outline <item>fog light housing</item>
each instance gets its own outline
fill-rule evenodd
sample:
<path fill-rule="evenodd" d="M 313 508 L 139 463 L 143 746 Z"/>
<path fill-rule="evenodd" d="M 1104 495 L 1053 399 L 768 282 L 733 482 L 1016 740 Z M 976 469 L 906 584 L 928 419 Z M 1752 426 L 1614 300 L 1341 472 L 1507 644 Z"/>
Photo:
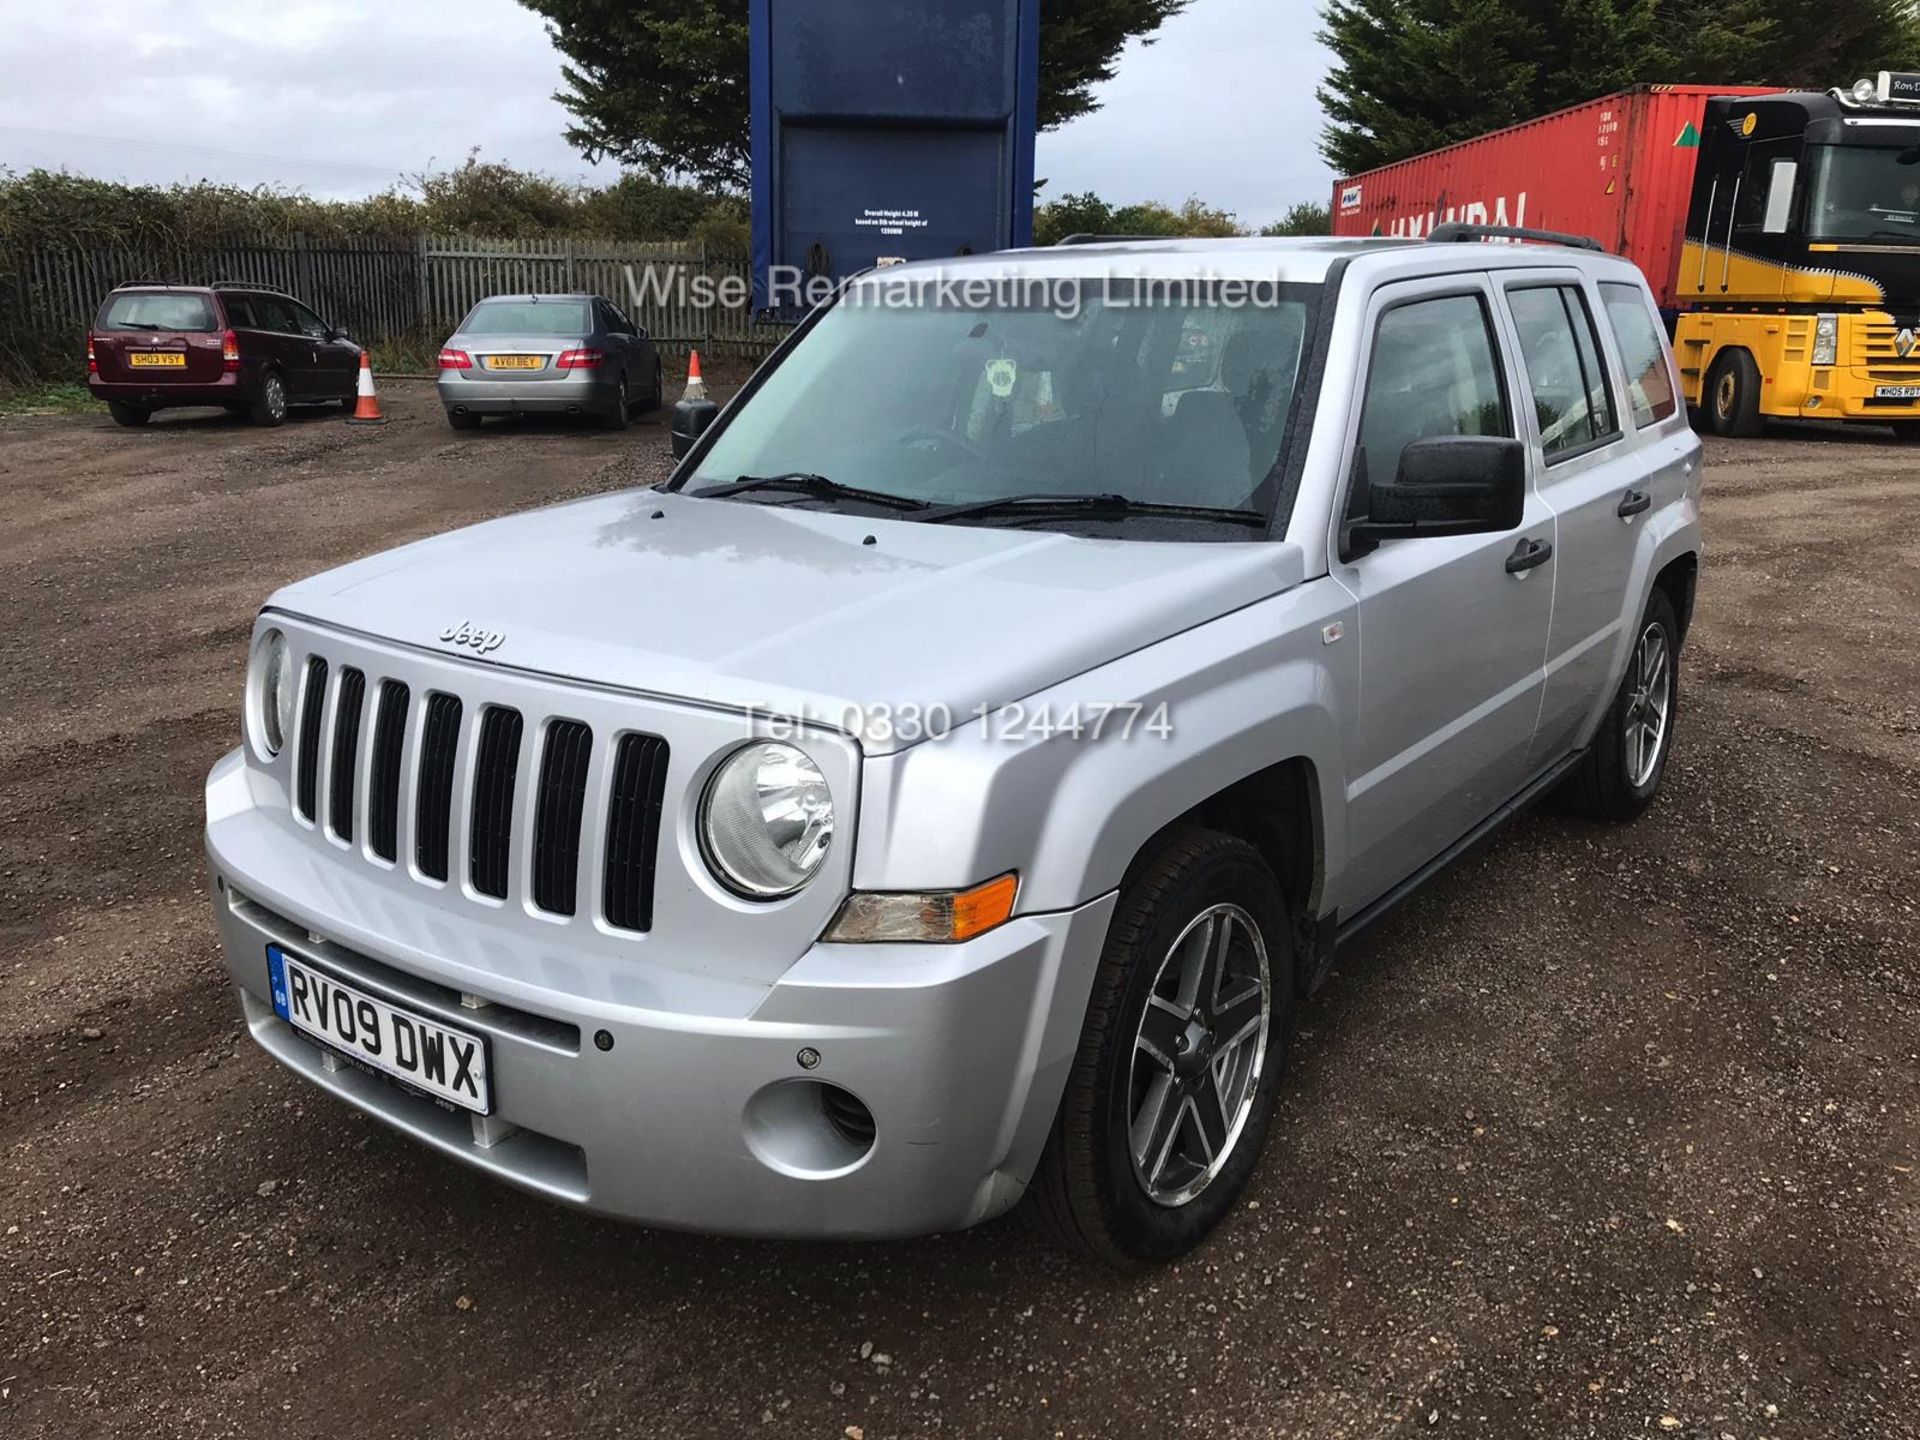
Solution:
<path fill-rule="evenodd" d="M 887 893 L 857 893 L 849 897 L 822 938 L 830 943 L 960 943 L 990 931 L 1011 918 L 1018 889 L 1018 875 L 1012 871 L 964 891 Z"/>
<path fill-rule="evenodd" d="M 1824 313 L 1817 315 L 1812 352 L 1812 364 L 1818 366 L 1828 366 L 1837 364 L 1838 343 L 1838 314 Z"/>

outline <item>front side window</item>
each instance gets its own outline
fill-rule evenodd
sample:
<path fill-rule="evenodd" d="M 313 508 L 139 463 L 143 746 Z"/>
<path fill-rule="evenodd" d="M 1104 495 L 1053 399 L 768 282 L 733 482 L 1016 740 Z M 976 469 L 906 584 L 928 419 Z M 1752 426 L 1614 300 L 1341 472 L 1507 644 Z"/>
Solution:
<path fill-rule="evenodd" d="M 214 308 L 206 296 L 189 293 L 153 291 L 116 293 L 108 301 L 97 327 L 102 330 L 147 330 L 173 332 L 205 332 L 217 328 Z"/>
<path fill-rule="evenodd" d="M 1511 290 L 1507 293 L 1540 432 L 1542 448 L 1548 459 L 1610 438 L 1618 433 L 1592 319 L 1580 290 L 1576 286 L 1558 285 Z"/>
<path fill-rule="evenodd" d="M 1496 348 L 1486 307 L 1478 295 L 1452 295 L 1400 305 L 1386 312 L 1379 321 L 1367 377 L 1359 439 L 1361 462 L 1349 501 L 1349 519 L 1365 516 L 1367 482 L 1376 479 L 1389 483 L 1398 475 L 1400 454 L 1412 441 L 1447 436 L 1512 436 L 1512 426 L 1499 373 Z"/>
<path fill-rule="evenodd" d="M 1876 148 L 1857 146 L 1825 146 L 1809 151 L 1813 177 L 1807 215 L 1807 232 L 1812 239 L 1879 241 L 1911 244 L 1920 242 L 1920 147 Z"/>
<path fill-rule="evenodd" d="M 469 335 L 520 336 L 546 338 L 579 338 L 591 332 L 587 304 L 577 301 L 530 301 L 487 301 L 477 306 L 460 326 L 461 332 Z"/>
<path fill-rule="evenodd" d="M 1619 282 L 1603 282 L 1599 287 L 1603 305 L 1616 339 L 1628 385 L 1628 395 L 1636 427 L 1643 427 L 1674 415 L 1677 405 L 1665 341 L 1649 309 L 1645 295 L 1637 285 Z"/>
<path fill-rule="evenodd" d="M 1247 510 L 1270 506 L 1318 286 L 1267 284 L 1233 289 L 1195 280 L 1148 291 L 1127 282 L 1077 281 L 1036 294 L 957 295 L 922 285 L 910 303 L 887 303 L 880 287 L 864 298 L 858 287 L 821 318 L 719 435 L 686 486 L 693 492 L 746 477 L 807 472 L 850 486 L 937 505 L 976 503 L 1021 497 L 1122 495 L 1136 502 Z"/>
<path fill-rule="evenodd" d="M 328 331 L 328 327 L 314 311 L 296 301 L 287 302 L 293 315 L 297 329 L 311 338 L 324 339 Z"/>

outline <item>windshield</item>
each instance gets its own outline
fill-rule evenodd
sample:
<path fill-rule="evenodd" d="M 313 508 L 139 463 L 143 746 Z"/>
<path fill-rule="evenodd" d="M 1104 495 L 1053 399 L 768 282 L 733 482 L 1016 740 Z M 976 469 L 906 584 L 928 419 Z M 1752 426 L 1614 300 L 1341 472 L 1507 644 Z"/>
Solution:
<path fill-rule="evenodd" d="M 577 301 L 549 301 L 517 300 L 483 302 L 474 309 L 459 329 L 466 335 L 500 335 L 583 338 L 589 331 L 585 304 Z"/>
<path fill-rule="evenodd" d="M 753 476 L 806 472 L 848 486 L 943 506 L 1020 496 L 1124 495 L 1131 501 L 1241 510 L 1269 505 L 1317 286 L 1183 282 L 1151 292 L 1114 282 L 1076 282 L 1069 294 L 1051 286 L 1046 304 L 966 304 L 925 282 L 902 304 L 852 291 L 818 321 L 721 433 L 686 486 L 693 492 Z"/>
<path fill-rule="evenodd" d="M 103 330 L 155 330 L 173 332 L 202 332 L 216 329 L 216 319 L 212 305 L 206 297 L 200 294 L 156 291 L 118 293 L 111 297 L 96 328 Z"/>
<path fill-rule="evenodd" d="M 1832 146 L 1816 149 L 1808 233 L 1817 238 L 1920 242 L 1920 163 L 1901 163 L 1906 156 L 1920 162 L 1920 149 L 1847 147 Z"/>

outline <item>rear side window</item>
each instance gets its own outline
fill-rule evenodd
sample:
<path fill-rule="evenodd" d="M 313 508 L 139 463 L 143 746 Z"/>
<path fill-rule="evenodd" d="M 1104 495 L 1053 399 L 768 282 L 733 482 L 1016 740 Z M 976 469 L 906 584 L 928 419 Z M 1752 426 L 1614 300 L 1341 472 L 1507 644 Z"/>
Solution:
<path fill-rule="evenodd" d="M 1593 323 L 1582 292 L 1575 286 L 1546 286 L 1508 291 L 1508 298 L 1518 334 L 1521 356 L 1527 373 L 1545 454 L 1549 460 L 1612 438 L 1619 434 Z"/>
<path fill-rule="evenodd" d="M 100 330 L 152 330 L 176 332 L 203 332 L 217 328 L 215 313 L 209 298 L 201 294 L 170 292 L 124 292 L 111 296 L 97 325 Z"/>
<path fill-rule="evenodd" d="M 1628 397 L 1636 427 L 1643 427 L 1676 414 L 1677 405 L 1665 341 L 1639 287 L 1628 283 L 1609 282 L 1600 284 L 1602 303 L 1615 336 L 1628 384 Z"/>
<path fill-rule="evenodd" d="M 558 301 L 495 301 L 479 304 L 459 328 L 468 335 L 511 335 L 562 338 L 580 338 L 589 333 L 588 307 L 582 302 Z"/>
<path fill-rule="evenodd" d="M 221 296 L 230 326 L 237 329 L 252 329 L 259 328 L 253 310 L 251 301 L 248 297 L 227 292 Z"/>
<path fill-rule="evenodd" d="M 1397 476 L 1401 451 L 1414 440 L 1453 435 L 1512 436 L 1512 427 L 1499 375 L 1495 344 L 1486 307 L 1478 296 L 1456 295 L 1408 303 L 1387 311 L 1379 320 L 1367 379 L 1360 434 L 1365 478 L 1390 482 Z M 1365 514 L 1365 485 L 1356 483 L 1349 505 L 1354 515 Z"/>

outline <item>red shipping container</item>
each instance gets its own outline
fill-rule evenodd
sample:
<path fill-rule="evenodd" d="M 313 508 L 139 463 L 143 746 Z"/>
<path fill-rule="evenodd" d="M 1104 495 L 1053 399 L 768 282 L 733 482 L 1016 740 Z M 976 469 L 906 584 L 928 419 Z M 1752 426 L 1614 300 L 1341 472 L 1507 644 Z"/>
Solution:
<path fill-rule="evenodd" d="M 1641 266 L 1662 308 L 1679 308 L 1674 289 L 1679 248 L 1687 214 L 1705 102 L 1711 97 L 1778 93 L 1778 87 L 1649 85 L 1622 92 L 1336 182 L 1332 198 L 1333 232 L 1345 236 L 1394 235 L 1418 238 L 1445 221 L 1540 228 L 1588 236 Z"/>

